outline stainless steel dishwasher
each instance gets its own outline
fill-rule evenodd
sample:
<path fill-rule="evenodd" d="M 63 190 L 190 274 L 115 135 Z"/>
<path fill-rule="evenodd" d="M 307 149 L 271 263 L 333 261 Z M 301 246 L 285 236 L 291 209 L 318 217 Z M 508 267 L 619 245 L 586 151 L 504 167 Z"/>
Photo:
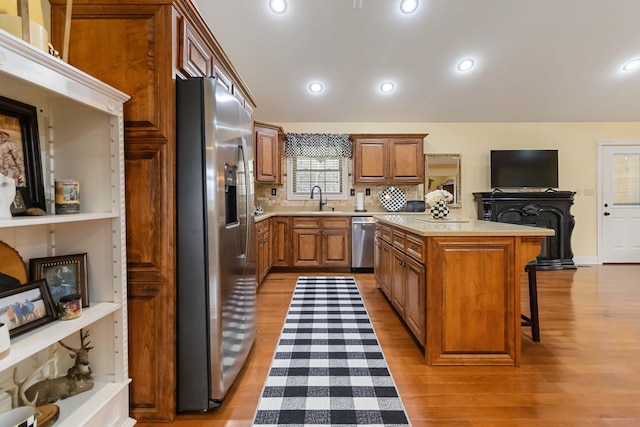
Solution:
<path fill-rule="evenodd" d="M 375 224 L 373 217 L 352 217 L 352 254 L 351 271 L 373 271 L 374 262 Z"/>

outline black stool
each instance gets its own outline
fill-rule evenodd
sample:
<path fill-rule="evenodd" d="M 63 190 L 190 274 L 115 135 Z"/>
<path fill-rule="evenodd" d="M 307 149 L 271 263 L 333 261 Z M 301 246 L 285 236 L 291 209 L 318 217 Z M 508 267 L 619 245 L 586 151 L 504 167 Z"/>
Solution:
<path fill-rule="evenodd" d="M 525 270 L 528 274 L 529 301 L 530 309 L 530 317 L 529 317 L 521 313 L 521 320 L 522 318 L 521 326 L 527 326 L 531 327 L 533 342 L 540 342 L 540 334 L 538 312 L 537 287 L 536 270 L 536 266 L 533 262 L 525 266 Z"/>

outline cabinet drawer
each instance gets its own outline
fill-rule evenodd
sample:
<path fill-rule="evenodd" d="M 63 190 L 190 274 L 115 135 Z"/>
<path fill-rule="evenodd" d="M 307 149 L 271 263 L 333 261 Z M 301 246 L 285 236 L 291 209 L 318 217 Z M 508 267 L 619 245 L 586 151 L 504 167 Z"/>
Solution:
<path fill-rule="evenodd" d="M 423 264 L 427 263 L 426 262 L 426 245 L 423 239 L 413 235 L 407 234 L 405 237 L 405 250 L 406 254 L 414 258 Z"/>
<path fill-rule="evenodd" d="M 375 235 L 385 241 L 389 243 L 391 243 L 391 229 L 387 226 L 382 225 L 377 223 L 376 228 Z"/>
<path fill-rule="evenodd" d="M 393 231 L 392 229 L 392 245 L 396 248 L 397 248 L 401 251 L 405 251 L 405 233 L 394 229 Z"/>
<path fill-rule="evenodd" d="M 317 217 L 293 217 L 293 228 L 321 228 L 322 219 Z"/>
<path fill-rule="evenodd" d="M 259 236 L 263 234 L 268 231 L 269 227 L 268 225 L 270 221 L 266 220 L 264 221 L 263 221 L 256 223 L 256 236 Z"/>
<path fill-rule="evenodd" d="M 350 217 L 331 217 L 327 218 L 322 218 L 322 227 L 325 229 L 348 229 L 350 226 Z"/>

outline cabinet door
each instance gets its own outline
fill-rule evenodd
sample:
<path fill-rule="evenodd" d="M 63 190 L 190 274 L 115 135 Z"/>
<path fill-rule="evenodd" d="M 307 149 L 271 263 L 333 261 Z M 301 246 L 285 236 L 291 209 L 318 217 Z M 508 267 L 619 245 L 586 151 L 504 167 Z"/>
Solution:
<path fill-rule="evenodd" d="M 387 139 L 375 138 L 364 138 L 355 140 L 354 165 L 354 183 L 376 183 L 383 184 L 387 183 L 388 171 L 388 162 Z"/>
<path fill-rule="evenodd" d="M 391 297 L 391 302 L 403 319 L 405 316 L 405 306 L 406 298 L 405 279 L 404 254 L 396 249 L 391 249 L 391 275 L 390 279 Z"/>
<path fill-rule="evenodd" d="M 424 163 L 423 140 L 418 138 L 413 139 L 391 139 L 389 145 L 389 158 L 390 164 L 389 179 L 389 183 L 396 184 L 420 184 L 424 182 Z"/>
<path fill-rule="evenodd" d="M 261 242 L 261 246 L 259 255 L 260 261 L 259 272 L 259 283 L 261 283 L 267 275 L 271 265 L 270 260 L 271 256 L 270 249 L 270 233 L 268 232 L 260 237 Z"/>
<path fill-rule="evenodd" d="M 262 280 L 262 274 L 264 262 L 263 253 L 264 253 L 263 249 L 264 245 L 263 238 L 262 236 L 257 236 L 256 249 L 256 282 L 258 286 Z"/>
<path fill-rule="evenodd" d="M 322 265 L 328 267 L 350 267 L 350 229 L 324 229 L 322 237 Z"/>
<path fill-rule="evenodd" d="M 391 250 L 390 245 L 379 238 L 376 238 L 376 244 L 374 256 L 374 274 L 376 278 L 377 285 L 382 289 L 389 300 L 391 297 L 390 287 L 391 267 Z"/>
<path fill-rule="evenodd" d="M 425 321 L 426 313 L 426 302 L 425 298 L 426 279 L 425 266 L 415 261 L 408 257 L 405 257 L 405 277 L 406 293 L 405 316 L 405 321 L 419 342 L 424 346 L 426 341 Z"/>
<path fill-rule="evenodd" d="M 271 243 L 272 257 L 272 265 L 275 266 L 289 267 L 292 263 L 291 258 L 291 249 L 290 218 L 286 217 L 273 217 L 271 234 L 272 233 Z"/>
<path fill-rule="evenodd" d="M 181 28 L 179 48 L 179 61 L 178 68 L 182 71 L 189 77 L 208 77 L 212 75 L 213 60 L 213 56 L 202 40 L 195 31 L 193 26 L 182 17 L 180 23 Z"/>
<path fill-rule="evenodd" d="M 319 267 L 321 264 L 321 243 L 322 229 L 293 229 L 293 266 L 298 267 Z"/>
<path fill-rule="evenodd" d="M 255 177 L 256 181 L 261 182 L 280 183 L 279 142 L 278 130 L 255 125 L 255 162 L 256 166 Z"/>

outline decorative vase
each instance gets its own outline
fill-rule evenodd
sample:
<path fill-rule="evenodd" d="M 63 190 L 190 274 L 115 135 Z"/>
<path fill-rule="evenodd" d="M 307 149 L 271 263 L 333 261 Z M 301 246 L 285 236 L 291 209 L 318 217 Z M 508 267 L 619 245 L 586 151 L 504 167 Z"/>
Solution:
<path fill-rule="evenodd" d="M 430 213 L 433 218 L 438 219 L 442 219 L 446 218 L 449 212 L 449 208 L 447 206 L 446 202 L 442 201 L 437 201 L 434 205 L 430 207 Z"/>
<path fill-rule="evenodd" d="M 10 351 L 10 339 L 9 330 L 8 326 L 4 323 L 0 323 L 0 359 L 3 359 L 9 355 Z"/>

